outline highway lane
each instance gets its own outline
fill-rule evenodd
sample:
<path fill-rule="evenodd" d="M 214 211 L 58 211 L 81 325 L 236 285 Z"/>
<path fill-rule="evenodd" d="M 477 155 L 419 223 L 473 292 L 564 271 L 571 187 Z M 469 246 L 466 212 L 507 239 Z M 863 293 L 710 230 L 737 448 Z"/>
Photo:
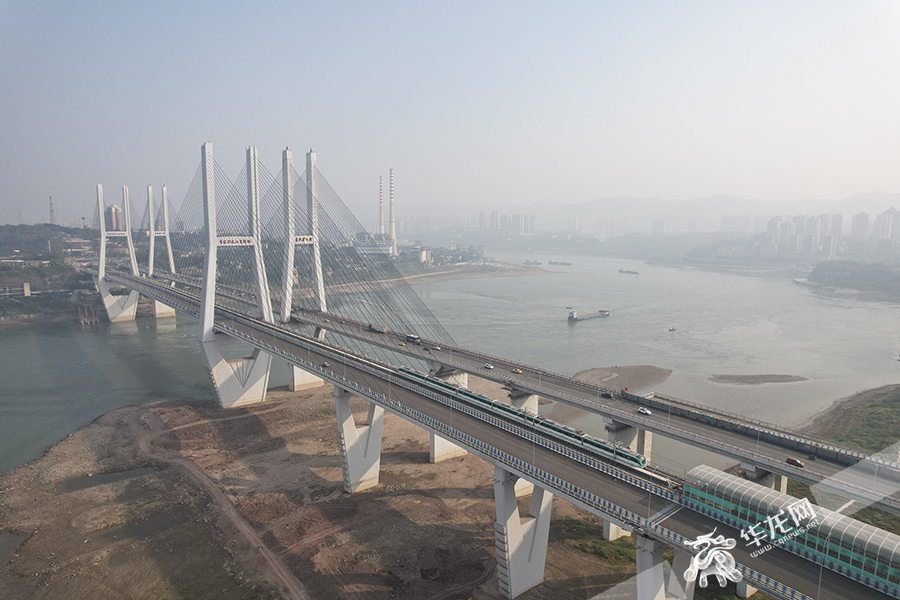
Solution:
<path fill-rule="evenodd" d="M 586 382 L 578 382 L 552 373 L 459 349 L 424 341 L 419 345 L 407 341 L 405 334 L 372 331 L 366 324 L 311 311 L 295 312 L 298 319 L 347 336 L 424 360 L 451 366 L 487 379 L 507 384 L 582 408 L 704 449 L 713 451 L 811 485 L 821 483 L 830 491 L 854 499 L 876 504 L 881 508 L 900 514 L 900 473 L 884 467 L 851 467 L 820 457 L 814 461 L 783 446 L 676 414 L 655 409 L 650 416 L 637 414 L 638 405 L 614 392 L 609 398 L 602 396 L 603 390 Z M 784 462 L 790 455 L 808 463 L 803 469 Z M 493 369 L 484 368 L 489 363 Z"/>

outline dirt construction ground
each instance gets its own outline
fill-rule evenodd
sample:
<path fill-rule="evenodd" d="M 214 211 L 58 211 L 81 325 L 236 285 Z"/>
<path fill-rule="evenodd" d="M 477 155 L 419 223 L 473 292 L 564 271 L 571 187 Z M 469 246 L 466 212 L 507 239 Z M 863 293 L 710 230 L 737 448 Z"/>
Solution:
<path fill-rule="evenodd" d="M 177 400 L 164 400 L 111 412 L 47 450 L 44 457 L 0 477 L 0 533 L 20 544 L 0 561 L 0 598 L 171 599 L 177 598 L 446 599 L 499 599 L 494 548 L 493 466 L 470 454 L 430 465 L 427 432 L 395 416 L 386 413 L 379 486 L 353 495 L 343 491 L 331 386 L 301 392 L 271 391 L 267 402 L 250 408 L 228 410 Z M 556 498 L 544 583 L 519 597 L 524 600 L 590 598 L 634 575 L 633 542 L 626 538 L 610 550 L 597 551 L 600 520 Z M 117 481 L 107 482 L 102 475 L 151 466 Z M 357 399 L 354 408 L 360 420 L 365 418 L 365 404 Z"/>

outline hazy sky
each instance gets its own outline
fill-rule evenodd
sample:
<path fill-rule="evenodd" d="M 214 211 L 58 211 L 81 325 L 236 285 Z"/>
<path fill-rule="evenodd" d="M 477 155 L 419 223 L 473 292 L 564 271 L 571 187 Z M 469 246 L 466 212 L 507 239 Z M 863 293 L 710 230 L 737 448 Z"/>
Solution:
<path fill-rule="evenodd" d="M 92 215 L 96 183 L 103 183 L 108 202 L 118 201 L 123 183 L 143 202 L 146 184 L 166 185 L 177 210 L 199 162 L 201 143 L 212 140 L 217 161 L 234 177 L 240 172 L 246 145 L 258 145 L 261 160 L 273 174 L 280 169 L 280 150 L 290 145 L 301 171 L 305 150 L 317 149 L 320 170 L 365 224 L 373 220 L 377 209 L 378 177 L 395 168 L 399 209 L 420 212 L 435 204 L 485 206 L 543 201 L 576 202 L 620 196 L 686 199 L 722 193 L 766 200 L 839 199 L 855 192 L 900 189 L 900 1 L 727 2 L 450 2 L 85 2 L 0 0 L 0 223 L 47 221 L 47 197 L 52 195 L 61 221 Z"/>

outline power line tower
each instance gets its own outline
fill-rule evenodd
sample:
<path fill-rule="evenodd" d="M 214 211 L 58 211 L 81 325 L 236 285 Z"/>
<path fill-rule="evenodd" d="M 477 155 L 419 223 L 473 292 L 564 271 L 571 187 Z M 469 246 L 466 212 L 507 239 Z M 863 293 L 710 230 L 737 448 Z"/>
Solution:
<path fill-rule="evenodd" d="M 52 226 L 57 224 L 55 216 L 55 213 L 52 200 L 52 196 L 50 196 L 49 199 L 49 213 L 50 217 L 49 222 Z"/>

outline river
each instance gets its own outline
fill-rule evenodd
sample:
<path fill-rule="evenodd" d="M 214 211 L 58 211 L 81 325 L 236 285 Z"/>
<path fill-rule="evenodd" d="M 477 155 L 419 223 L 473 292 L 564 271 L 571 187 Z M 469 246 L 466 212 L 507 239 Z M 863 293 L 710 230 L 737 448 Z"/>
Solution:
<path fill-rule="evenodd" d="M 797 426 L 836 400 L 858 391 L 900 381 L 900 309 L 896 305 L 825 296 L 790 282 L 644 264 L 616 259 L 555 256 L 573 265 L 550 267 L 548 255 L 488 253 L 513 263 L 537 259 L 557 273 L 537 276 L 447 281 L 415 286 L 418 292 L 459 345 L 567 374 L 599 366 L 647 364 L 674 370 L 657 391 L 787 426 Z M 46 447 L 114 408 L 160 398 L 182 398 L 204 402 L 212 392 L 196 339 L 197 322 L 179 317 L 178 321 L 142 319 L 132 323 L 86 326 L 70 323 L 0 328 L 0 473 L 38 457 Z M 711 383 L 710 375 L 750 375 L 772 373 L 807 377 L 806 381 L 755 386 Z M 583 312 L 609 309 L 610 317 L 569 324 L 568 305 Z M 269 383 L 283 386 L 287 370 L 278 363 Z M 618 273 L 620 268 L 640 271 L 638 276 Z"/>

